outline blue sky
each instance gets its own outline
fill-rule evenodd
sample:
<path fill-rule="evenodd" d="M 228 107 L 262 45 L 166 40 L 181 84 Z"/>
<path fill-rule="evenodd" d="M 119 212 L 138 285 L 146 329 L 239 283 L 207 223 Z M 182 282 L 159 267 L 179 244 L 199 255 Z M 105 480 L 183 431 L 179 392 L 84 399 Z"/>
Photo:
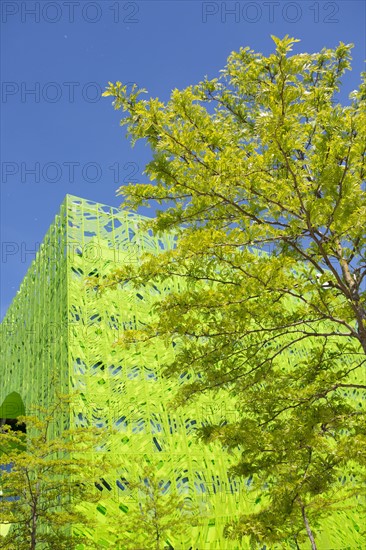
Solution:
<path fill-rule="evenodd" d="M 132 176 L 142 182 L 144 166 L 150 157 L 149 149 L 140 143 L 133 150 L 119 125 L 120 115 L 111 106 L 111 99 L 99 97 L 108 81 L 134 82 L 147 89 L 151 95 L 167 99 L 173 88 L 182 88 L 204 78 L 217 76 L 231 51 L 247 46 L 267 54 L 273 49 L 271 34 L 282 37 L 286 34 L 302 39 L 295 51 L 315 52 L 324 47 L 335 47 L 340 41 L 355 43 L 353 70 L 348 76 L 340 98 L 346 102 L 348 93 L 357 87 L 366 56 L 365 31 L 365 3 L 361 1 L 247 1 L 239 2 L 161 1 L 77 0 L 31 1 L 1 0 L 1 51 L 2 111 L 1 134 L 1 317 L 5 313 L 34 256 L 32 252 L 42 240 L 66 193 L 117 206 L 121 203 L 115 190 Z"/>

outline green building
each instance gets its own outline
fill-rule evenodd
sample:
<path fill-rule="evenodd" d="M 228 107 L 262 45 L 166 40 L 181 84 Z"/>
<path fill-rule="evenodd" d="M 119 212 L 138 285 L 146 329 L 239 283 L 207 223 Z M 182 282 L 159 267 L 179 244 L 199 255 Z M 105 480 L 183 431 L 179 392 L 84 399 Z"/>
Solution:
<path fill-rule="evenodd" d="M 0 401 L 0 418 L 11 421 L 34 405 L 50 406 L 57 392 L 65 394 L 78 390 L 81 394 L 80 402 L 71 409 L 68 416 L 56 418 L 52 429 L 57 433 L 70 425 L 93 425 L 117 428 L 118 436 L 111 434 L 109 452 L 125 456 L 125 478 L 139 459 L 157 458 L 170 490 L 189 497 L 201 511 L 204 518 L 203 527 L 192 527 L 191 540 L 170 541 L 175 548 L 224 549 L 238 546 L 223 539 L 222 530 L 227 519 L 245 508 L 247 500 L 238 481 L 227 478 L 228 459 L 220 450 L 197 443 L 194 439 L 195 429 L 205 419 L 229 418 L 236 413 L 234 407 L 202 398 L 195 406 L 180 412 L 169 412 L 167 404 L 177 385 L 184 383 L 184 378 L 175 382 L 164 380 L 160 375 L 160 364 L 174 348 L 157 343 L 127 352 L 114 345 L 122 331 L 141 327 L 152 314 L 152 303 L 170 289 L 155 285 L 138 292 L 127 287 L 100 293 L 86 284 L 86 277 L 104 275 L 123 262 L 137 262 L 143 251 L 157 252 L 174 246 L 173 236 L 159 239 L 140 229 L 143 218 L 120 210 L 68 195 L 47 234 L 1 326 L 2 354 Z M 108 515 L 118 513 L 127 498 L 122 476 L 117 473 L 115 479 L 108 479 L 98 483 L 103 499 L 95 513 L 100 515 L 100 528 L 96 536 L 109 547 L 113 547 L 107 533 Z"/>
<path fill-rule="evenodd" d="M 101 502 L 91 512 L 99 518 L 97 531 L 93 536 L 107 548 L 116 548 L 108 532 L 108 518 L 128 508 L 128 491 L 124 482 L 140 460 L 159 464 L 159 474 L 166 482 L 164 489 L 189 499 L 196 507 L 201 517 L 200 525 L 191 527 L 189 535 L 168 541 L 175 550 L 217 550 L 249 548 L 245 541 L 241 544 L 226 540 L 223 535 L 223 528 L 227 520 L 259 506 L 249 484 L 229 477 L 227 471 L 236 458 L 222 452 L 219 446 L 200 444 L 195 438 L 195 430 L 206 421 L 231 421 L 236 417 L 235 405 L 225 395 L 213 402 L 209 396 L 202 396 L 195 404 L 177 412 L 168 405 L 176 387 L 185 382 L 185 377 L 175 381 L 161 377 L 161 365 L 174 351 L 174 343 L 153 342 L 148 345 L 137 345 L 127 351 L 115 345 L 123 331 L 142 327 L 154 314 L 152 305 L 179 282 L 174 279 L 164 285 L 151 285 L 137 291 L 127 285 L 100 293 L 87 282 L 88 277 L 103 277 L 120 264 L 138 262 L 144 250 L 157 253 L 174 246 L 174 236 L 158 239 L 140 226 L 144 218 L 87 200 L 67 195 L 1 325 L 2 354 L 0 396 L 0 419 L 10 424 L 33 405 L 51 406 L 57 393 L 67 394 L 77 390 L 81 398 L 68 410 L 68 415 L 55 418 L 52 429 L 56 435 L 69 426 L 88 425 L 112 428 L 108 449 L 119 460 L 123 455 L 124 469 L 106 479 L 101 476 L 97 485 L 102 494 Z M 350 512 L 324 521 L 324 529 L 318 540 L 320 550 L 360 548 Z M 342 522 L 347 541 L 339 537 L 337 526 Z M 186 373 L 187 378 L 196 374 Z"/>

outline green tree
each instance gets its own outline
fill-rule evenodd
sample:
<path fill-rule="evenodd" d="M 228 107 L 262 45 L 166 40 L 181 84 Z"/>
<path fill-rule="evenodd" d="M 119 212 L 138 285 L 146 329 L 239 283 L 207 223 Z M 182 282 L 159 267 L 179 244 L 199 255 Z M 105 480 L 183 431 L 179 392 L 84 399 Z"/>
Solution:
<path fill-rule="evenodd" d="M 33 415 L 19 417 L 18 423 L 26 426 L 27 431 L 13 430 L 7 425 L 1 426 L 0 445 L 0 454 L 4 469 L 0 473 L 0 493 L 1 523 L 11 525 L 7 534 L 0 537 L 0 547 L 15 550 L 51 549 L 68 550 L 78 547 L 83 542 L 85 548 L 95 548 L 99 547 L 90 539 L 75 533 L 75 528 L 92 529 L 94 524 L 84 505 L 97 502 L 101 494 L 96 490 L 95 482 L 100 476 L 101 468 L 106 469 L 106 453 L 95 452 L 96 447 L 101 445 L 104 435 L 103 430 L 94 428 L 71 428 L 58 433 L 54 428 L 55 416 L 69 401 L 69 397 L 61 396 L 53 407 L 47 409 L 35 406 Z"/>
<path fill-rule="evenodd" d="M 176 538 L 188 536 L 193 526 L 198 524 L 198 511 L 188 496 L 179 495 L 171 489 L 171 485 L 161 472 L 159 474 L 159 464 L 143 463 L 135 464 L 135 473 L 126 481 L 129 494 L 127 506 L 123 504 L 121 508 L 122 512 L 119 518 L 113 518 L 113 528 L 117 535 L 115 542 L 115 546 L 124 550 L 160 550 L 172 548 Z"/>
<path fill-rule="evenodd" d="M 295 40 L 287 36 L 283 40 L 273 37 L 276 51 L 266 56 L 246 48 L 231 54 L 220 78 L 204 81 L 180 91 L 175 89 L 166 103 L 153 98 L 145 100 L 136 86 L 129 91 L 121 82 L 111 83 L 103 95 L 113 97 L 115 109 L 122 109 L 131 141 L 146 139 L 154 154 L 145 171 L 152 183 L 129 184 L 120 189 L 126 209 L 161 203 L 164 207 L 148 225 L 156 232 L 173 231 L 177 234 L 177 249 L 155 256 L 146 256 L 140 267 L 121 267 L 107 283 L 111 285 L 129 281 L 139 286 L 176 276 L 181 279 L 180 292 L 172 292 L 157 305 L 156 321 L 142 331 L 129 332 L 120 343 L 163 337 L 168 347 L 174 339 L 178 351 L 173 362 L 166 365 L 166 374 L 172 376 L 189 371 L 196 375 L 181 389 L 180 400 L 191 399 L 199 392 L 226 389 L 238 398 L 239 421 L 222 426 L 208 426 L 200 432 L 204 440 L 219 439 L 227 449 L 239 447 L 243 452 L 234 472 L 242 476 L 253 476 L 253 483 L 262 490 L 262 508 L 226 528 L 228 537 L 248 536 L 252 544 L 301 544 L 306 537 L 314 550 L 325 518 L 337 510 L 358 505 L 365 465 L 365 435 L 362 398 L 366 347 L 366 237 L 365 151 L 366 147 L 365 73 L 358 89 L 351 93 L 348 105 L 339 104 L 338 96 L 342 80 L 350 65 L 350 44 L 312 54 L 305 53 L 291 54 Z M 339 545 L 348 546 L 347 535 L 335 526 Z"/>

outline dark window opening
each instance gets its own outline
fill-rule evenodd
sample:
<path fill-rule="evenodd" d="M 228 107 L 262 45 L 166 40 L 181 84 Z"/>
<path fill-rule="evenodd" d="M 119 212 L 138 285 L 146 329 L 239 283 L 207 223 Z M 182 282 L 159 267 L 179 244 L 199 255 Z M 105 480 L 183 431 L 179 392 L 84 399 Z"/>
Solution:
<path fill-rule="evenodd" d="M 21 431 L 22 433 L 26 433 L 26 427 L 25 423 L 18 423 L 18 420 L 15 418 L 0 418 L 0 427 L 5 425 L 5 424 L 10 426 L 12 431 Z"/>

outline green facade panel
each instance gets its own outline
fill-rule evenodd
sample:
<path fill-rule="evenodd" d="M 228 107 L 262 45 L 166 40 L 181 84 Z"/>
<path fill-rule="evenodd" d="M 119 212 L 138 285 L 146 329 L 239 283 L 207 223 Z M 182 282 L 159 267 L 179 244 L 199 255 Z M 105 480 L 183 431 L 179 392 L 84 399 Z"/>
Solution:
<path fill-rule="evenodd" d="M 68 386 L 68 308 L 67 304 L 68 286 L 66 247 L 67 235 L 66 210 L 68 201 L 66 200 L 48 231 L 31 266 L 28 271 L 1 325 L 2 362 L 0 403 L 3 403 L 0 412 L 0 418 L 13 418 L 23 413 L 23 402 L 26 408 L 32 405 L 47 405 L 51 402 L 56 391 L 61 392 Z M 60 419 L 56 419 L 55 430 L 61 429 Z"/>

